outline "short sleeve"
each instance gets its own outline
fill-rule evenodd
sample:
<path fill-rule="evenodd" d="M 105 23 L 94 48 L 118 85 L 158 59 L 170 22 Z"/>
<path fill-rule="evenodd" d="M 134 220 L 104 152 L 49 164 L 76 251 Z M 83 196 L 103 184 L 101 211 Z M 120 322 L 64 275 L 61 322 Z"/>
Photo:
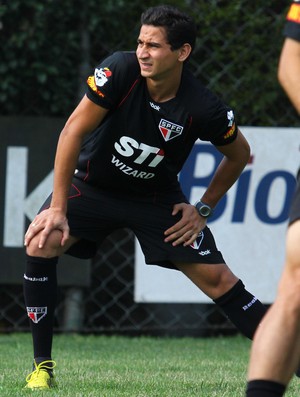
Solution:
<path fill-rule="evenodd" d="M 223 102 L 220 98 L 209 90 L 205 89 L 201 94 L 202 104 L 199 99 L 198 108 L 201 108 L 202 114 L 199 119 L 197 113 L 193 112 L 196 117 L 196 123 L 200 132 L 198 137 L 202 140 L 206 141 L 210 141 L 213 145 L 218 146 L 229 144 L 235 140 L 237 135 L 237 127 L 234 110 Z"/>
<path fill-rule="evenodd" d="M 211 131 L 210 136 L 211 136 L 210 140 L 213 145 L 218 146 L 226 145 L 232 143 L 236 138 L 238 129 L 236 124 L 234 112 L 232 109 L 224 105 L 222 105 L 216 114 L 212 116 L 208 122 L 207 127 L 208 131 Z"/>
<path fill-rule="evenodd" d="M 94 74 L 88 77 L 87 82 L 88 89 L 86 94 L 91 101 L 107 109 L 111 109 L 117 106 L 139 75 L 139 66 L 134 52 L 116 52 L 102 61 L 94 70 Z"/>

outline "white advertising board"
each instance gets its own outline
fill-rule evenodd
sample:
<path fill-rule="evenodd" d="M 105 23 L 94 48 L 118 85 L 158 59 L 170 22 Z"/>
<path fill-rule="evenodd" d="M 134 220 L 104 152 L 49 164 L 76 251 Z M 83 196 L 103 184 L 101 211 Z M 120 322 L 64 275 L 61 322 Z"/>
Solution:
<path fill-rule="evenodd" d="M 251 160 L 244 170 L 239 179 L 218 205 L 212 219 L 208 224 L 214 235 L 218 248 L 222 253 L 226 262 L 233 271 L 244 283 L 247 289 L 257 296 L 263 303 L 273 303 L 284 260 L 284 249 L 289 205 L 295 185 L 295 176 L 300 163 L 299 159 L 300 129 L 292 128 L 240 127 L 251 146 Z M 208 303 L 212 301 L 194 286 L 181 272 L 145 264 L 143 255 L 138 242 L 136 240 L 135 271 L 135 289 L 134 296 L 136 302 L 169 303 Z M 190 202 L 195 202 L 201 197 L 221 157 L 211 144 L 198 141 L 179 176 L 183 189 Z"/>

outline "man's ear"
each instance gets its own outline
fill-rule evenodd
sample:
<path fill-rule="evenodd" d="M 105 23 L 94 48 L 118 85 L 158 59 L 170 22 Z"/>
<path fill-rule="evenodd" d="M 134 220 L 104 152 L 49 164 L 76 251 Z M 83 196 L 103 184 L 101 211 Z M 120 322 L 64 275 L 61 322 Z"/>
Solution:
<path fill-rule="evenodd" d="M 191 53 L 192 49 L 190 45 L 191 44 L 186 43 L 182 45 L 182 46 L 179 50 L 179 54 L 178 59 L 180 62 L 184 62 L 189 56 Z"/>

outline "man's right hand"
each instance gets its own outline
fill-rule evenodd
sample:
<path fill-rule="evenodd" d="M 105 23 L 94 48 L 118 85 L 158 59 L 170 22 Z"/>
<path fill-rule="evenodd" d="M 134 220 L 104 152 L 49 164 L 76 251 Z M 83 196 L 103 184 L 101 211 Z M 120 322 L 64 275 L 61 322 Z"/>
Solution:
<path fill-rule="evenodd" d="M 29 226 L 26 232 L 24 240 L 24 244 L 27 248 L 29 246 L 30 242 L 35 236 L 39 234 L 39 240 L 38 247 L 43 248 L 46 241 L 48 237 L 53 230 L 60 230 L 62 233 L 61 246 L 64 246 L 69 237 L 69 229 L 68 222 L 66 216 L 64 212 L 58 209 L 50 207 L 50 208 L 44 210 L 39 214 L 37 215 Z"/>

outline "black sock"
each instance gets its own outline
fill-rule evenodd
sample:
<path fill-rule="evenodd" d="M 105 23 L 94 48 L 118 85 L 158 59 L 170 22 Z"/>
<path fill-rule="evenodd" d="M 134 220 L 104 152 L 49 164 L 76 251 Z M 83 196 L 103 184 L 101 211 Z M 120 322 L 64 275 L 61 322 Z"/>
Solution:
<path fill-rule="evenodd" d="M 266 312 L 266 307 L 255 297 L 246 290 L 243 283 L 240 279 L 227 293 L 216 299 L 214 301 L 223 311 L 232 323 L 236 326 L 239 331 L 250 339 L 252 339 L 256 329 Z"/>
<path fill-rule="evenodd" d="M 31 319 L 30 324 L 33 340 L 34 358 L 51 358 L 52 343 L 53 333 L 54 313 L 56 305 L 57 289 L 57 285 L 56 266 L 58 261 L 58 257 L 50 258 L 31 257 L 27 255 L 26 270 L 24 277 L 24 296 L 28 317 Z"/>
<path fill-rule="evenodd" d="M 246 397 L 282 397 L 284 394 L 286 387 L 285 385 L 273 381 L 261 380 L 253 380 L 248 382 L 246 392 Z"/>

